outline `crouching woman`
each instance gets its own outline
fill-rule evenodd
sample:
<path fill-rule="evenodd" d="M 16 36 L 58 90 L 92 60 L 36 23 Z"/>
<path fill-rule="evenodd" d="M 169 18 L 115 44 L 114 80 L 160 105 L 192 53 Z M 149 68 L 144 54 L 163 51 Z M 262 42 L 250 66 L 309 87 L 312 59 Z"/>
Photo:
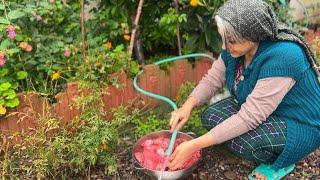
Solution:
<path fill-rule="evenodd" d="M 171 156 L 169 165 L 170 169 L 178 169 L 196 150 L 221 143 L 226 142 L 232 152 L 239 156 L 261 164 L 249 175 L 249 179 L 280 179 L 292 171 L 297 162 L 320 146 L 320 78 L 314 56 L 301 36 L 277 20 L 273 11 L 268 4 L 260 0 L 229 0 L 223 6 L 219 8 L 215 17 L 219 33 L 222 38 L 222 52 L 209 71 L 198 84 L 182 107 L 172 113 L 170 123 L 171 131 L 175 128 L 181 129 L 186 122 L 193 108 L 209 100 L 213 93 L 225 84 L 232 96 L 211 105 L 202 113 L 202 123 L 210 132 L 191 141 L 185 142 L 178 146 Z"/>

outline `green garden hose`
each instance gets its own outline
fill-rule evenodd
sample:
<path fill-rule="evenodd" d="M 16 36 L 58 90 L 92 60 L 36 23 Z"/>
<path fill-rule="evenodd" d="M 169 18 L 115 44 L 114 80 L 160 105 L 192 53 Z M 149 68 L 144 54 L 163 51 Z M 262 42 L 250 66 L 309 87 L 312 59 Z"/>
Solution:
<path fill-rule="evenodd" d="M 166 97 L 156 94 L 146 91 L 140 88 L 137 84 L 137 77 L 143 73 L 143 70 L 141 70 L 135 77 L 133 81 L 134 88 L 139 92 L 150 97 L 151 97 L 167 102 L 175 111 L 177 108 L 177 106 L 173 101 Z M 158 65 L 159 65 L 163 63 L 179 60 L 194 57 L 206 57 L 212 60 L 212 61 L 216 60 L 214 58 L 207 54 L 195 53 L 197 54 L 191 54 L 174 57 L 168 58 L 158 61 L 153 64 Z M 167 157 L 169 157 L 171 155 L 173 148 L 174 143 L 178 132 L 179 131 L 175 128 L 172 134 L 167 152 Z"/>
<path fill-rule="evenodd" d="M 142 89 L 137 85 L 137 80 L 139 75 L 140 76 L 143 72 L 143 70 L 141 70 L 135 77 L 133 81 L 134 88 L 139 92 L 150 97 L 152 97 L 163 101 L 167 103 L 175 110 L 177 109 L 177 106 L 173 101 L 166 97 L 156 94 L 146 91 Z M 158 61 L 153 64 L 158 65 L 165 63 L 188 58 L 197 57 L 206 57 L 213 61 L 215 60 L 213 57 L 207 54 L 197 53 L 193 54 L 190 54 L 179 56 L 168 58 Z"/>

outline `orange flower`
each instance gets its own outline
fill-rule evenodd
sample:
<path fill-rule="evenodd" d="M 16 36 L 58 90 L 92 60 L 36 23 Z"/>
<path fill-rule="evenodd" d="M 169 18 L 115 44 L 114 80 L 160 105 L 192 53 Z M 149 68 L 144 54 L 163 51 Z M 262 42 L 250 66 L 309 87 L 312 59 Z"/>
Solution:
<path fill-rule="evenodd" d="M 126 41 L 130 41 L 131 36 L 129 34 L 125 34 L 123 37 Z"/>
<path fill-rule="evenodd" d="M 24 50 L 27 48 L 28 44 L 29 43 L 23 42 L 22 41 L 19 45 L 20 48 Z"/>
<path fill-rule="evenodd" d="M 111 49 L 112 47 L 112 43 L 108 41 L 109 42 L 106 42 L 105 46 L 107 49 Z"/>
<path fill-rule="evenodd" d="M 31 45 L 26 42 L 21 42 L 19 45 L 19 47 L 23 50 L 27 52 L 31 52 L 33 48 L 32 47 Z"/>
<path fill-rule="evenodd" d="M 0 57 L 0 67 L 4 66 L 6 64 L 6 60 L 5 59 L 1 59 Z M 0 112 L 0 114 L 1 114 L 1 113 Z"/>
<path fill-rule="evenodd" d="M 191 0 L 189 4 L 190 4 L 191 7 L 197 7 L 199 3 L 199 0 Z"/>
<path fill-rule="evenodd" d="M 14 31 L 15 29 L 16 28 L 12 25 L 8 25 L 7 27 L 7 31 Z"/>
<path fill-rule="evenodd" d="M 14 138 L 18 136 L 19 134 L 19 132 L 15 132 L 12 134 L 12 138 L 13 136 Z"/>
<path fill-rule="evenodd" d="M 32 47 L 30 44 L 28 44 L 25 50 L 27 52 L 31 52 L 33 48 Z"/>
<path fill-rule="evenodd" d="M 175 98 L 177 101 L 180 99 L 180 95 L 178 93 Z"/>

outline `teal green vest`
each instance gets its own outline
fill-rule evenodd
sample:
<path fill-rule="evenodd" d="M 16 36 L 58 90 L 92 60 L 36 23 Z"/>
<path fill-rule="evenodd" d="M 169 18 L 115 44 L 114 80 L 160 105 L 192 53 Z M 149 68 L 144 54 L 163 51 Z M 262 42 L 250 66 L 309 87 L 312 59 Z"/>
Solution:
<path fill-rule="evenodd" d="M 308 154 L 320 146 L 320 86 L 303 50 L 299 45 L 293 42 L 285 41 L 271 42 L 273 41 L 264 41 L 259 44 L 258 49 L 251 63 L 246 68 L 243 73 L 244 79 L 238 83 L 236 92 L 233 92 L 233 86 L 235 70 L 238 63 L 242 57 L 234 58 L 226 51 L 222 51 L 221 55 L 226 67 L 226 81 L 227 87 L 231 93 L 236 98 L 240 105 L 246 101 L 247 96 L 251 93 L 259 79 L 271 77 L 292 77 L 296 82 L 292 88 L 285 96 L 282 101 L 272 115 L 280 116 L 286 121 L 287 129 L 287 140 L 285 148 L 283 152 L 273 164 L 273 169 L 278 169 L 289 165 L 295 163 Z"/>

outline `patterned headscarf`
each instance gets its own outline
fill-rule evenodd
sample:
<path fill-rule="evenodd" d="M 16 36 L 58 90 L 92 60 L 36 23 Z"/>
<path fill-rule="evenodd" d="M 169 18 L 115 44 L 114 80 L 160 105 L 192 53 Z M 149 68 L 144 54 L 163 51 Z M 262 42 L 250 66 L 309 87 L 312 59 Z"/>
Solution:
<path fill-rule="evenodd" d="M 316 63 L 314 54 L 312 52 L 302 36 L 298 33 L 289 28 L 287 25 L 278 21 L 274 12 L 270 5 L 265 2 L 261 0 L 229 0 L 223 4 L 217 11 L 217 15 L 231 24 L 238 33 L 244 38 L 254 42 L 257 42 L 265 40 L 286 40 L 295 42 L 299 44 L 305 51 L 308 58 L 309 62 L 316 73 L 317 74 L 319 83 L 320 83 L 320 73 L 318 67 Z"/>

